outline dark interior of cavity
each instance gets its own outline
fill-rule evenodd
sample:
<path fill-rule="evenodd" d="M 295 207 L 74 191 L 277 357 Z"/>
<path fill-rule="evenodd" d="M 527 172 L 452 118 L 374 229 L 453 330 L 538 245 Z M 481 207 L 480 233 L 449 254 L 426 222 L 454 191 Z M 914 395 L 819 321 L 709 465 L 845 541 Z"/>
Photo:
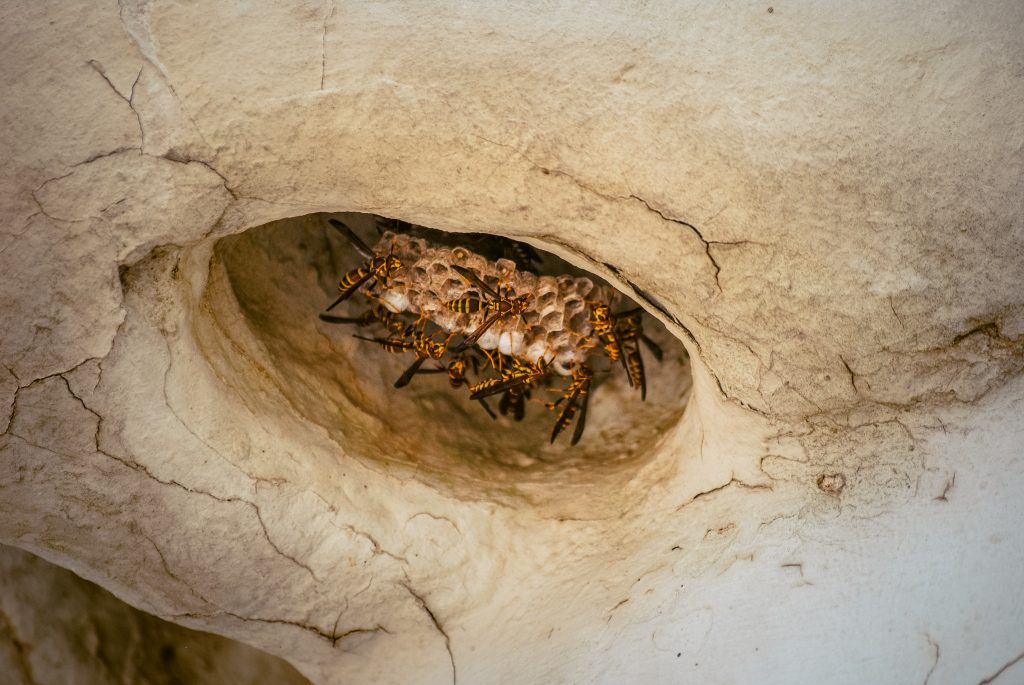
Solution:
<path fill-rule="evenodd" d="M 443 478 L 485 480 L 495 485 L 544 480 L 555 473 L 616 471 L 643 460 L 667 429 L 679 421 L 691 386 L 688 362 L 683 346 L 654 317 L 643 315 L 644 332 L 665 352 L 659 363 L 644 349 L 648 382 L 646 402 L 628 382 L 624 370 L 595 352 L 590 358 L 595 374 L 588 405 L 586 429 L 579 444 L 570 446 L 571 425 L 552 445 L 549 440 L 558 412 L 543 405 L 558 398 L 569 379 L 555 374 L 534 390 L 521 423 L 506 415 L 493 419 L 470 397 L 465 387 L 453 390 L 445 373 L 417 375 L 408 386 L 397 390 L 392 385 L 414 359 L 413 353 L 391 354 L 374 343 L 353 338 L 353 333 L 385 337 L 381 328 L 357 329 L 354 325 L 325 323 L 317 317 L 337 296 L 338 280 L 365 261 L 345 238 L 328 224 L 327 217 L 340 218 L 370 246 L 377 242 L 382 219 L 368 214 L 317 214 L 274 222 L 219 241 L 214 254 L 214 269 L 223 269 L 225 293 L 210 292 L 212 299 L 232 295 L 250 334 L 245 340 L 258 340 L 259 354 L 270 359 L 261 370 L 302 417 L 327 431 L 351 455 L 408 467 Z M 387 230 L 410 231 L 436 245 L 460 247 L 489 257 L 503 252 L 510 243 L 488 235 L 448 233 L 390 222 L 383 225 Z M 541 261 L 533 265 L 537 275 L 585 276 L 612 294 L 613 311 L 632 309 L 638 305 L 599 279 L 540 249 Z M 331 313 L 356 317 L 372 304 L 367 297 L 356 293 Z M 240 338 L 231 342 L 237 348 L 253 344 Z M 491 403 L 496 412 L 500 397 L 493 397 Z M 229 336 L 230 325 L 220 327 Z"/>

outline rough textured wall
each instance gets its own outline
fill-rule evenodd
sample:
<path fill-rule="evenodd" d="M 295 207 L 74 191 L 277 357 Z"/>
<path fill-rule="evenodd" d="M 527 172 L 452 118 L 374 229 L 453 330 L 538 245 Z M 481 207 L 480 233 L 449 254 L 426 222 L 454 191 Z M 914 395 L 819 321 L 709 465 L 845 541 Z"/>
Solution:
<path fill-rule="evenodd" d="M 627 679 L 785 682 L 970 681 L 1021 676 L 1024 536 L 1012 518 L 1021 496 L 1024 227 L 1024 8 L 1018 3 L 818 3 L 730 6 L 672 2 L 472 5 L 328 2 L 274 6 L 123 0 L 116 5 L 38 3 L 5 9 L 0 58 L 9 92 L 0 104 L 2 335 L 0 342 L 0 541 L 45 554 L 150 613 L 248 642 L 286 658 L 315 682 L 621 682 Z M 309 264 L 290 264 L 281 306 L 311 308 L 302 347 L 273 335 L 236 292 L 215 241 L 264 223 L 320 211 L 374 212 L 451 230 L 489 230 L 545 246 L 630 292 L 686 343 L 694 375 L 686 413 L 618 467 L 539 471 L 498 466 L 474 469 L 458 458 L 415 468 L 417 434 L 382 436 L 380 415 L 357 402 L 326 421 L 320 395 L 332 396 L 353 365 L 312 320 L 318 306 L 285 289 L 322 278 Z"/>
<path fill-rule="evenodd" d="M 2 682 L 20 685 L 40 685 L 46 683 L 85 683 L 91 685 L 126 683 L 276 683 L 297 685 L 308 682 L 284 661 L 222 637 L 186 629 L 129 607 L 99 587 L 24 551 L 5 546 L 0 548 L 0 673 Z"/>

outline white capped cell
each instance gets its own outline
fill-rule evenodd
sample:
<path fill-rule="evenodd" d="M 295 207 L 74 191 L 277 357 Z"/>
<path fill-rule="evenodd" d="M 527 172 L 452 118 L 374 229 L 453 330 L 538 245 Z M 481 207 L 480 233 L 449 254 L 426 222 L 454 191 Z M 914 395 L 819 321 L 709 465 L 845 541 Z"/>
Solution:
<path fill-rule="evenodd" d="M 410 309 L 410 301 L 405 289 L 392 288 L 392 289 L 383 290 L 379 295 L 379 299 L 383 306 L 393 313 L 399 313 L 404 312 Z"/>
<path fill-rule="evenodd" d="M 499 332 L 497 350 L 503 354 L 511 356 L 517 356 L 521 354 L 523 347 L 524 335 L 521 331 L 512 330 Z"/>

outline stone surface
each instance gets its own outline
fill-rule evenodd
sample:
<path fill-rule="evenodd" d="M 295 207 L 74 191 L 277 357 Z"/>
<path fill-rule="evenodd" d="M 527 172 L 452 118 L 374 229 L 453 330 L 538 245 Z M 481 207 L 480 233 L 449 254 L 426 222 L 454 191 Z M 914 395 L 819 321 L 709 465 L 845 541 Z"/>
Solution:
<path fill-rule="evenodd" d="M 1024 274 L 1024 7 L 1014 2 L 727 6 L 669 2 L 526 6 L 319 2 L 276 6 L 123 0 L 115 6 L 38 3 L 10 8 L 0 26 L 0 61 L 9 89 L 0 105 L 0 267 L 5 328 L 0 348 L 0 539 L 74 570 L 142 610 L 282 655 L 313 682 L 809 682 L 1008 682 L 1022 677 L 1024 532 L 1014 523 L 1022 493 Z M 665 390 L 667 412 L 630 446 L 610 440 L 613 416 L 597 417 L 574 462 L 491 460 L 493 436 L 472 448 L 443 449 L 444 427 L 427 402 L 389 406 L 381 387 L 393 371 L 355 358 L 313 319 L 348 262 L 302 262 L 310 247 L 232 261 L 228 235 L 291 217 L 335 211 L 373 212 L 453 231 L 484 230 L 527 240 L 607 279 L 661 318 L 688 348 L 693 378 Z M 281 327 L 273 313 L 306 309 L 310 328 Z"/>
<path fill-rule="evenodd" d="M 123 683 L 264 683 L 299 684 L 308 682 L 284 661 L 223 637 L 184 628 L 131 608 L 101 588 L 35 556 L 11 547 L 1 546 L 0 557 L 0 682 L 33 685 L 64 683 L 114 684 Z"/>

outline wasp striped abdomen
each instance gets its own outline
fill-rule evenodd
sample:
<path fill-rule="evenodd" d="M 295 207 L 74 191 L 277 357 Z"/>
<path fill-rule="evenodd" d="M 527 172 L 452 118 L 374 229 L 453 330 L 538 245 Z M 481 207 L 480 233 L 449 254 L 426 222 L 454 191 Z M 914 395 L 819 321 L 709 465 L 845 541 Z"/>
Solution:
<path fill-rule="evenodd" d="M 478 298 L 470 297 L 465 297 L 454 300 L 451 300 L 444 303 L 445 308 L 453 312 L 470 314 L 475 313 L 484 309 L 485 302 Z"/>

